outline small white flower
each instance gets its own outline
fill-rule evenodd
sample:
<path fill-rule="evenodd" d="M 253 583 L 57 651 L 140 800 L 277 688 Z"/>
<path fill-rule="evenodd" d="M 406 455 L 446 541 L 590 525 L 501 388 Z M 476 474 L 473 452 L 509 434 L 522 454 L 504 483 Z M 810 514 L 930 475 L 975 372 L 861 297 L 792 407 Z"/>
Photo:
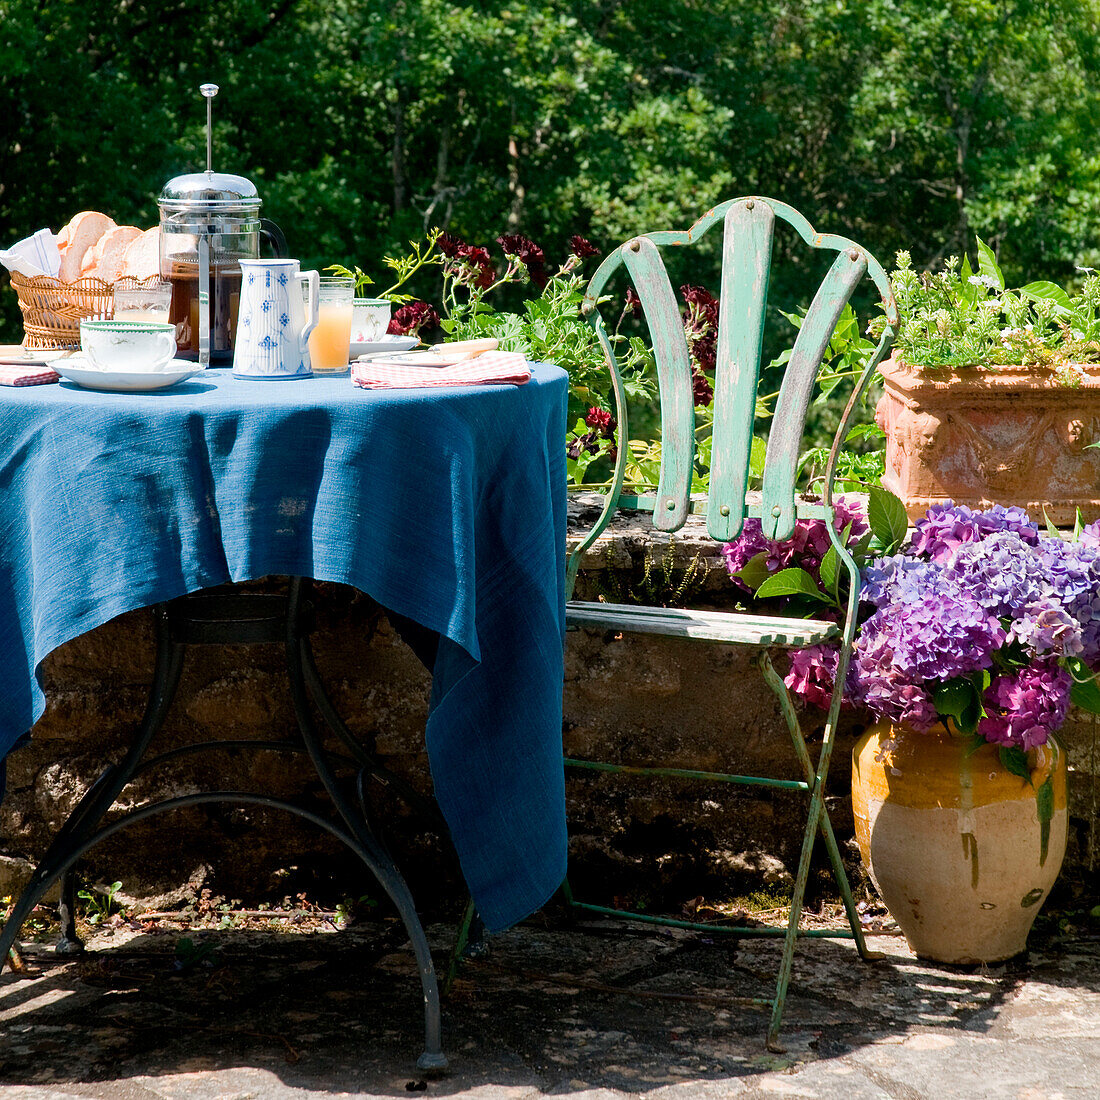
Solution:
<path fill-rule="evenodd" d="M 997 290 L 999 287 L 997 281 L 993 276 L 985 274 L 980 274 L 976 275 L 971 275 L 968 280 L 971 284 L 978 286 L 983 286 L 989 289 Z"/>

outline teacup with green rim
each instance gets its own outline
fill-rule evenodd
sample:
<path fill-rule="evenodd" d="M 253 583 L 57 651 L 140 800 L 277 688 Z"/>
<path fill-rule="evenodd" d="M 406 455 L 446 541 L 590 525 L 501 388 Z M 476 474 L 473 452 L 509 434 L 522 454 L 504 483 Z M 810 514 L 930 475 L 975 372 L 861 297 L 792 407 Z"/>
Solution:
<path fill-rule="evenodd" d="M 161 371 L 174 358 L 176 351 L 176 326 L 166 322 L 115 320 L 83 320 L 80 325 L 81 350 L 92 365 L 101 370 L 132 373 Z"/>

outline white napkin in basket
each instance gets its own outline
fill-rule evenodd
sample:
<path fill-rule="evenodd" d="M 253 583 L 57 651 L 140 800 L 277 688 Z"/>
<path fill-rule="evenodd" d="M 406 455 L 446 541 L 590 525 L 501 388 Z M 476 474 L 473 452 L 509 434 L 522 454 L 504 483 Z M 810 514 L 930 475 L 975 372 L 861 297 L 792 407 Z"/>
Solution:
<path fill-rule="evenodd" d="M 45 228 L 14 244 L 10 249 L 0 250 L 0 261 L 9 271 L 16 272 L 28 278 L 45 275 L 55 277 L 59 275 L 61 259 L 56 237 L 51 230 Z"/>

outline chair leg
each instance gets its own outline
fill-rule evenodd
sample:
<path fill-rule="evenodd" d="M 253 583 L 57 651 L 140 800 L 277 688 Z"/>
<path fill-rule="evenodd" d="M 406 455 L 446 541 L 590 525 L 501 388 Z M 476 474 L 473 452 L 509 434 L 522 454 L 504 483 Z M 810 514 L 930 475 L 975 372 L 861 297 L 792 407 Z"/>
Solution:
<path fill-rule="evenodd" d="M 852 892 L 827 811 L 823 809 L 820 818 L 820 826 L 835 880 L 840 892 L 854 940 L 860 957 L 866 961 L 880 960 L 884 957 L 882 953 L 868 950 Z M 784 717 L 787 722 L 794 746 L 808 783 L 815 784 L 816 776 L 808 750 L 805 743 L 797 713 L 786 686 L 775 670 L 768 653 L 765 649 L 759 656 L 757 661 L 765 680 L 779 699 Z"/>
<path fill-rule="evenodd" d="M 471 897 L 468 901 L 458 928 L 440 993 L 446 997 L 450 992 L 457 977 L 458 969 L 463 958 L 480 958 L 488 953 L 489 947 L 482 921 Z"/>
<path fill-rule="evenodd" d="M 839 708 L 835 704 L 828 715 L 818 766 L 815 772 L 794 705 L 785 684 L 774 668 L 767 650 L 762 650 L 757 659 L 763 677 L 779 700 L 795 751 L 811 789 L 811 798 L 794 890 L 767 1040 L 768 1050 L 782 1052 L 778 1037 L 791 972 L 801 913 L 816 837 L 819 829 L 823 837 L 835 880 L 840 891 L 859 956 L 867 961 L 884 957 L 868 949 L 848 879 L 824 802 L 825 785 L 834 742 Z"/>
<path fill-rule="evenodd" d="M 787 932 L 785 936 L 772 1013 L 767 1035 L 766 1044 L 768 1050 L 777 1053 L 785 1052 L 778 1039 L 793 962 L 793 957 L 798 935 L 800 917 L 820 815 L 823 809 L 823 799 L 821 795 L 823 785 L 819 783 L 815 788 L 811 800 L 811 807 L 803 837 L 802 851 L 792 897 Z"/>

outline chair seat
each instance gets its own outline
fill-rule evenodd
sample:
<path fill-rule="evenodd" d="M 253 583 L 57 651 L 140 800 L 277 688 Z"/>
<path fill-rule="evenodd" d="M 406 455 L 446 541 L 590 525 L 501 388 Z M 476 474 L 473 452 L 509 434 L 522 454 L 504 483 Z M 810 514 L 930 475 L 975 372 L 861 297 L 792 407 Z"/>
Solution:
<path fill-rule="evenodd" d="M 802 647 L 839 636 L 839 626 L 829 621 L 736 613 L 575 601 L 566 604 L 566 626 L 660 635 L 710 642 L 764 646 Z"/>

